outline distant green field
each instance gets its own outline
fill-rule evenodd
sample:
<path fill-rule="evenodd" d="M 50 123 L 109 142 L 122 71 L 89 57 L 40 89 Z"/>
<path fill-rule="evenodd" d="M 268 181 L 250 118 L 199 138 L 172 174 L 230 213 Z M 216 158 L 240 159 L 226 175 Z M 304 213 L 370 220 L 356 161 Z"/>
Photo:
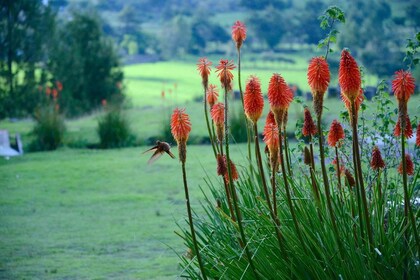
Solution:
<path fill-rule="evenodd" d="M 52 152 L 34 153 L 8 160 L 0 158 L 0 248 L 0 279 L 174 279 L 179 273 L 177 253 L 182 254 L 186 251 L 182 241 L 175 233 L 177 221 L 185 227 L 186 210 L 179 162 L 165 156 L 152 165 L 146 165 L 149 155 L 141 155 L 142 148 L 103 151 L 67 149 Z M 199 186 L 206 188 L 203 178 L 206 176 L 201 166 L 216 180 L 216 167 L 210 146 L 189 146 L 188 150 L 187 169 L 194 210 L 200 211 L 199 202 L 204 200 Z M 239 150 L 245 148 L 240 145 L 232 147 L 233 159 L 238 163 L 243 158 Z"/>
<path fill-rule="evenodd" d="M 203 95 L 200 77 L 196 69 L 196 58 L 190 56 L 184 61 L 158 62 L 132 65 L 124 67 L 126 92 L 128 99 L 128 106 L 125 112 L 131 123 L 131 127 L 141 143 L 146 139 L 160 135 L 164 125 L 169 125 L 169 117 L 174 107 L 185 107 L 192 118 L 193 126 L 192 135 L 205 136 L 206 131 L 201 100 Z M 243 89 L 249 75 L 256 75 L 261 79 L 263 92 L 266 96 L 269 79 L 274 72 L 282 74 L 288 83 L 296 84 L 304 91 L 309 91 L 306 79 L 307 63 L 312 55 L 308 50 L 285 55 L 286 54 L 247 54 L 245 50 L 242 66 L 242 79 Z M 66 143 L 72 143 L 77 146 L 83 146 L 87 143 L 98 143 L 98 137 L 96 133 L 97 121 L 102 112 L 98 112 L 91 115 L 67 121 L 68 132 L 66 136 Z M 0 122 L 0 129 L 7 129 L 12 134 L 18 132 L 23 135 L 24 140 L 30 140 L 29 132 L 32 128 L 33 124 L 31 120 L 23 120 L 16 122 L 10 122 L 5 120 Z M 345 108 L 338 99 L 326 99 L 325 106 L 330 109 L 324 113 L 328 121 L 338 117 L 339 112 Z M 292 105 L 290 115 L 289 130 L 293 129 L 296 119 L 301 116 L 302 110 L 301 105 Z M 216 57 L 209 57 L 213 62 L 213 69 L 209 81 L 219 86 L 219 82 L 214 71 L 218 61 Z M 378 79 L 371 76 L 365 76 L 366 84 L 375 85 Z M 332 85 L 336 85 L 337 73 L 332 73 Z M 237 80 L 237 73 L 235 69 L 234 89 L 238 91 Z M 416 103 L 412 101 L 410 105 L 413 109 Z M 160 97 L 163 90 L 165 94 L 165 98 Z M 266 102 L 265 111 L 269 108 L 268 102 Z M 233 52 L 230 57 L 237 58 Z M 284 58 L 291 60 L 285 63 Z M 224 93 L 220 92 L 220 99 Z M 311 101 L 306 102 L 309 106 Z M 241 106 L 237 105 L 238 111 Z M 274 60 L 269 60 L 270 56 Z"/>

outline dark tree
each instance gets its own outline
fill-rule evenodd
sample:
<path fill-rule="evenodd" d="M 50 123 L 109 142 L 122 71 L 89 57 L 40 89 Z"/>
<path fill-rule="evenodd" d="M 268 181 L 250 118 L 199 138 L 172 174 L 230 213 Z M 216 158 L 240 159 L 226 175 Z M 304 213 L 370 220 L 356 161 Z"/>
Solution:
<path fill-rule="evenodd" d="M 51 50 L 50 57 L 50 70 L 56 80 L 60 80 L 64 87 L 60 101 L 67 114 L 71 115 L 75 115 L 87 112 L 94 108 L 98 107 L 103 99 L 109 100 L 121 95 L 121 82 L 123 78 L 123 74 L 119 66 L 119 61 L 112 41 L 104 36 L 99 19 L 86 13 L 78 13 L 74 12 L 71 20 L 58 27 L 56 38 Z"/>

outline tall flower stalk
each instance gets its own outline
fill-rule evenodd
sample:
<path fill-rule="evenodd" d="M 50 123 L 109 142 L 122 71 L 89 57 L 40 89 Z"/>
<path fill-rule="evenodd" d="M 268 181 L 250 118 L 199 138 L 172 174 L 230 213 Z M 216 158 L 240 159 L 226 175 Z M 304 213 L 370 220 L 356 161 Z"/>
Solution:
<path fill-rule="evenodd" d="M 276 73 L 272 75 L 269 83 L 268 94 L 268 99 L 270 104 L 270 108 L 273 113 L 276 124 L 278 129 L 279 135 L 279 140 L 280 160 L 283 178 L 287 199 L 288 204 L 296 231 L 302 246 L 304 245 L 303 239 L 299 223 L 296 217 L 294 206 L 292 200 L 291 193 L 287 177 L 285 163 L 283 154 L 282 133 L 283 124 L 285 113 L 288 109 L 293 99 L 293 94 L 291 90 L 286 83 L 282 76 Z"/>
<path fill-rule="evenodd" d="M 181 162 L 184 188 L 186 201 L 187 211 L 191 233 L 195 254 L 196 254 L 200 269 L 203 279 L 207 279 L 203 263 L 199 249 L 194 227 L 188 189 L 186 171 L 185 167 L 187 150 L 186 149 L 186 143 L 188 139 L 191 128 L 191 123 L 188 114 L 186 114 L 184 109 L 180 109 L 176 108 L 173 113 L 171 119 L 171 131 L 173 136 L 177 143 L 180 162 Z"/>
<path fill-rule="evenodd" d="M 398 101 L 398 110 L 399 114 L 398 116 L 401 127 L 401 153 L 403 158 L 401 165 L 401 172 L 403 179 L 404 201 L 404 207 L 405 223 L 407 224 L 410 218 L 411 225 L 416 242 L 418 257 L 420 257 L 420 242 L 415 219 L 411 205 L 408 189 L 407 175 L 410 173 L 407 164 L 412 159 L 408 156 L 408 158 L 405 151 L 405 141 L 406 133 L 408 115 L 407 108 L 407 104 L 410 97 L 414 92 L 415 88 L 415 81 L 410 72 L 401 70 L 395 73 L 395 77 L 392 83 L 392 89 Z M 406 229 L 405 239 L 407 243 L 408 237 L 408 233 Z"/>
<path fill-rule="evenodd" d="M 231 72 L 235 67 L 232 61 L 225 60 L 221 59 L 217 67 L 218 76 L 220 79 L 221 84 L 225 91 L 224 99 L 225 103 L 224 119 L 225 137 L 225 144 L 226 156 L 227 162 L 230 162 L 229 141 L 228 111 L 228 94 L 232 89 L 232 85 L 233 75 Z M 245 243 L 245 252 L 252 271 L 255 278 L 259 279 L 255 266 L 252 259 L 252 256 L 249 249 L 242 222 L 242 216 L 239 207 L 235 187 L 233 182 L 231 166 L 229 163 L 227 166 L 227 172 L 229 180 L 229 186 L 232 194 L 232 198 L 238 223 L 238 225 L 243 245 Z"/>
<path fill-rule="evenodd" d="M 217 157 L 217 153 L 216 148 L 214 141 L 214 135 L 213 135 L 209 121 L 208 114 L 207 101 L 208 81 L 208 77 L 210 73 L 211 69 L 212 62 L 211 62 L 206 58 L 200 58 L 197 64 L 197 69 L 199 72 L 202 78 L 202 82 L 204 93 L 203 103 L 204 105 L 204 111 L 206 123 L 210 140 L 214 154 L 215 158 Z"/>
<path fill-rule="evenodd" d="M 352 126 L 353 146 L 353 155 L 355 160 L 356 182 L 359 189 L 364 212 L 365 225 L 368 236 L 369 243 L 372 249 L 374 248 L 374 243 L 366 194 L 366 191 L 364 185 L 363 175 L 360 156 L 360 152 L 358 138 L 357 126 L 358 112 L 360 104 L 359 101 L 360 95 L 364 95 L 361 89 L 361 76 L 359 68 L 355 60 L 345 48 L 341 54 L 341 58 L 339 68 L 339 82 L 341 89 L 343 98 L 348 100 L 350 104 L 350 111 L 350 122 Z"/>
<path fill-rule="evenodd" d="M 317 120 L 318 139 L 319 143 L 321 168 L 328 211 L 331 220 L 336 241 L 340 250 L 341 256 L 343 254 L 340 237 L 332 204 L 330 188 L 325 163 L 325 155 L 323 143 L 323 132 L 321 124 L 323 105 L 323 101 L 324 95 L 328 87 L 330 80 L 330 70 L 327 61 L 322 57 L 315 57 L 309 62 L 307 77 L 309 86 L 310 86 L 313 98 L 313 105 Z"/>
<path fill-rule="evenodd" d="M 238 74 L 238 83 L 241 99 L 243 110 L 245 110 L 244 101 L 244 94 L 242 89 L 241 76 L 241 48 L 243 43 L 246 39 L 246 35 L 247 31 L 245 24 L 240 21 L 236 21 L 232 27 L 231 36 L 232 34 L 232 39 L 235 43 L 237 51 L 238 57 L 238 68 L 237 66 Z M 249 166 L 251 174 L 253 174 L 253 169 L 251 163 L 252 163 L 251 142 L 252 140 L 250 123 L 246 122 L 247 138 L 248 158 L 249 162 Z"/>

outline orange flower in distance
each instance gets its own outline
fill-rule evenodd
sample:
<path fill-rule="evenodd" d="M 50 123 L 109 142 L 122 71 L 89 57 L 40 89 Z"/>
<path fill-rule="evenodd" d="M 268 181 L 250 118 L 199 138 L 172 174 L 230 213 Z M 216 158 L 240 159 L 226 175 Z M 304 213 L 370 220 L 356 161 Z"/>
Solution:
<path fill-rule="evenodd" d="M 247 31 L 245 26 L 242 22 L 238 21 L 236 21 L 232 27 L 232 37 L 233 41 L 235 41 L 237 49 L 239 50 L 243 42 L 246 38 L 246 31 Z"/>
<path fill-rule="evenodd" d="M 420 147 L 420 122 L 417 127 L 416 136 L 416 146 L 419 147 Z"/>
<path fill-rule="evenodd" d="M 56 86 L 58 90 L 58 91 L 62 91 L 63 90 L 63 86 L 61 82 L 60 81 L 56 81 Z"/>
<path fill-rule="evenodd" d="M 307 77 L 308 83 L 310 87 L 313 94 L 315 95 L 320 94 L 324 94 L 328 87 L 330 80 L 330 72 L 328 64 L 326 60 L 322 57 L 315 57 L 311 59 L 308 68 Z"/>
<path fill-rule="evenodd" d="M 211 109 L 211 115 L 212 119 L 216 126 L 216 134 L 217 138 L 220 143 L 223 141 L 224 119 L 224 115 L 225 117 L 224 110 L 225 108 L 223 103 L 216 103 Z"/>
<path fill-rule="evenodd" d="M 106 99 L 102 99 L 101 101 L 101 105 L 105 108 L 107 105 L 107 100 Z"/>
<path fill-rule="evenodd" d="M 53 88 L 52 91 L 52 95 L 54 100 L 57 99 L 58 95 L 58 93 L 57 89 Z"/>
<path fill-rule="evenodd" d="M 313 135 L 311 136 L 313 136 L 317 133 L 317 129 L 315 124 L 313 120 L 310 112 L 308 108 L 306 107 L 305 106 L 304 113 L 304 122 L 302 130 L 302 134 L 305 136 Z"/>
<path fill-rule="evenodd" d="M 48 98 L 51 93 L 51 88 L 50 87 L 46 87 L 45 92 L 47 96 Z"/>
<path fill-rule="evenodd" d="M 205 57 L 199 59 L 197 65 L 197 69 L 199 72 L 202 78 L 202 83 L 205 89 L 207 88 L 208 82 L 208 77 L 210 73 L 211 69 L 212 62 L 211 62 L 206 58 Z"/>
<path fill-rule="evenodd" d="M 394 94 L 399 101 L 403 101 L 407 102 L 410 97 L 414 92 L 415 88 L 415 80 L 410 72 L 401 70 L 395 72 L 395 77 L 393 81 L 392 82 L 392 90 Z"/>
<path fill-rule="evenodd" d="M 218 93 L 216 85 L 210 84 L 207 89 L 207 96 L 206 96 L 208 104 L 210 105 L 210 107 L 211 109 L 216 102 L 217 102 L 218 98 Z"/>
<path fill-rule="evenodd" d="M 340 159 L 339 163 L 340 165 L 340 176 L 345 173 L 345 171 L 344 162 Z M 334 158 L 332 162 L 331 163 L 333 166 L 336 172 L 337 170 L 337 158 Z"/>
<path fill-rule="evenodd" d="M 413 136 L 413 132 L 412 127 L 408 114 L 406 114 L 406 120 L 404 132 L 404 136 L 407 138 L 411 138 Z M 399 116 L 396 125 L 394 129 L 394 136 L 401 136 L 401 129 L 400 118 Z"/>
<path fill-rule="evenodd" d="M 293 99 L 293 94 L 291 90 L 281 75 L 276 73 L 270 78 L 268 92 L 268 97 L 271 109 L 274 114 L 276 121 L 277 125 L 281 128 L 283 121 L 284 113 L 288 108 Z"/>
<path fill-rule="evenodd" d="M 355 60 L 345 48 L 342 52 L 341 57 L 339 68 L 339 86 L 340 84 L 342 94 L 347 97 L 347 99 L 351 102 L 355 101 L 359 94 L 361 86 L 361 76 L 359 68 Z"/>
<path fill-rule="evenodd" d="M 406 165 L 406 169 L 407 175 L 413 175 L 414 173 L 414 165 L 410 155 L 408 154 L 406 154 L 405 157 Z M 398 173 L 402 175 L 403 173 L 402 161 L 398 167 Z"/>
<path fill-rule="evenodd" d="M 235 67 L 232 61 L 221 59 L 219 63 L 220 64 L 216 66 L 216 72 L 218 72 L 218 76 L 220 80 L 222 87 L 226 89 L 228 91 L 232 90 L 232 85 L 233 75 L 231 72 Z"/>
<path fill-rule="evenodd" d="M 254 123 L 256 123 L 260 117 L 262 113 L 264 105 L 264 100 L 261 91 L 261 87 L 259 79 L 255 76 L 251 76 L 247 83 L 244 95 L 244 107 L 245 113 L 249 120 L 250 120 Z"/>
<path fill-rule="evenodd" d="M 370 165 L 373 170 L 378 170 L 385 167 L 385 164 L 382 158 L 381 153 L 378 147 L 376 146 L 374 146 L 372 152 L 371 160 Z"/>
<path fill-rule="evenodd" d="M 341 125 L 337 120 L 333 120 L 332 124 L 331 124 L 328 136 L 328 142 L 329 146 L 334 147 L 338 144 L 337 143 L 340 145 L 339 141 L 343 139 L 344 139 L 345 135 L 344 136 L 344 131 Z"/>
<path fill-rule="evenodd" d="M 185 109 L 182 109 L 176 108 L 173 112 L 171 119 L 171 131 L 174 138 L 177 142 L 178 143 L 185 142 L 188 140 L 189 134 L 191 130 L 191 124 L 189 116 L 186 112 L 185 114 Z"/>

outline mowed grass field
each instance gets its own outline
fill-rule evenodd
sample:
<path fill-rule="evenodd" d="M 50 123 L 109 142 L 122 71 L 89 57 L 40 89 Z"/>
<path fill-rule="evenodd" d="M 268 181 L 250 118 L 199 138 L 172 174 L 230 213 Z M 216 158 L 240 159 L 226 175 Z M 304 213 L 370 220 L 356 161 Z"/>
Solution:
<path fill-rule="evenodd" d="M 136 148 L 115 150 L 92 150 L 62 149 L 54 152 L 34 153 L 8 160 L 0 158 L 0 279 L 173 279 L 180 274 L 177 255 L 185 252 L 182 239 L 173 232 L 178 229 L 176 223 L 186 226 L 186 211 L 180 163 L 165 155 L 152 165 L 147 165 L 148 155 L 140 155 L 144 149 Z M 199 187 L 206 189 L 204 179 L 207 171 L 212 180 L 217 180 L 215 164 L 210 146 L 196 146 L 188 146 L 187 172 L 192 204 L 195 210 L 200 211 L 199 203 L 204 199 Z M 240 151 L 244 149 L 243 145 L 237 145 L 232 148 L 233 157 L 239 163 L 243 158 Z"/>
<path fill-rule="evenodd" d="M 185 226 L 186 213 L 179 161 L 164 157 L 152 165 L 147 165 L 148 155 L 140 155 L 148 147 L 143 147 L 114 150 L 63 149 L 53 152 L 33 153 L 8 160 L 0 159 L 0 278 L 9 279 L 110 279 L 174 279 L 179 273 L 177 253 L 182 254 L 185 250 L 182 240 L 174 233 L 178 222 Z M 140 143 L 151 137 L 160 135 L 163 128 L 169 126 L 169 118 L 173 108 L 177 106 L 186 108 L 193 124 L 191 136 L 206 136 L 202 102 L 193 100 L 203 96 L 200 78 L 196 70 L 195 60 L 185 62 L 163 62 L 124 66 L 126 91 L 129 102 L 124 111 Z M 275 72 L 281 73 L 289 83 L 298 84 L 303 91 L 309 90 L 306 81 L 306 69 L 309 55 L 294 55 L 294 62 L 246 60 L 243 62 L 242 85 L 252 73 L 261 79 L 263 92 L 265 96 L 270 76 Z M 187 169 L 194 210 L 200 211 L 199 203 L 204 198 L 198 186 L 206 187 L 203 178 L 207 171 L 216 181 L 215 172 L 216 168 L 210 146 L 189 145 Z M 103 112 L 99 111 L 88 116 L 66 121 L 67 128 L 66 143 L 99 143 L 96 133 L 97 119 Z M 33 126 L 32 120 L 21 120 L 16 122 L 0 121 L 0 129 L 7 129 L 12 134 L 18 132 L 22 134 L 25 146 L 30 139 L 29 133 Z M 327 123 L 339 117 L 339 112 L 346 109 L 338 98 L 325 100 L 324 115 Z M 294 102 L 290 108 L 289 131 L 293 131 L 296 120 L 302 116 L 302 106 Z M 244 162 L 245 145 L 235 145 L 233 149 L 233 161 Z M 418 115 L 420 98 L 419 94 L 410 100 L 409 111 Z M 209 82 L 220 85 L 213 69 Z M 369 84 L 374 86 L 378 80 L 374 77 L 368 77 Z M 332 84 L 336 83 L 336 73 L 332 73 Z M 236 102 L 234 111 L 240 110 L 240 103 Z M 160 97 L 163 89 L 166 98 Z M 265 113 L 270 108 L 266 102 Z M 173 139 L 161 139 L 173 143 Z M 311 101 L 304 102 L 311 107 Z M 237 85 L 235 70 L 235 90 Z M 263 120 L 259 125 L 261 132 Z M 373 112 L 372 106 L 367 113 Z M 219 63 L 213 57 L 214 64 Z"/>

